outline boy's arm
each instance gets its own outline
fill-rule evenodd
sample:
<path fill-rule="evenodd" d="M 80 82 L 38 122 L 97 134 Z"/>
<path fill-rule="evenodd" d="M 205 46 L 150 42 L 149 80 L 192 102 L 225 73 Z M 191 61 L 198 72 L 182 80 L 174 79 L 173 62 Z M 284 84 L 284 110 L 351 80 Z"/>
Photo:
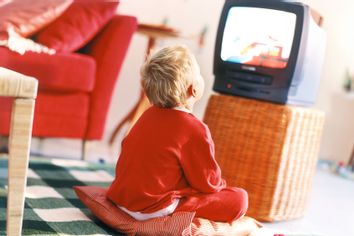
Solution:
<path fill-rule="evenodd" d="M 210 193 L 217 192 L 221 190 L 226 187 L 226 182 L 221 176 L 221 172 L 220 168 L 215 159 L 214 143 L 211 137 L 209 129 L 204 125 L 202 134 L 199 133 L 198 135 L 190 139 L 182 148 L 181 163 L 185 176 L 191 186 L 198 191 L 205 193 Z"/>

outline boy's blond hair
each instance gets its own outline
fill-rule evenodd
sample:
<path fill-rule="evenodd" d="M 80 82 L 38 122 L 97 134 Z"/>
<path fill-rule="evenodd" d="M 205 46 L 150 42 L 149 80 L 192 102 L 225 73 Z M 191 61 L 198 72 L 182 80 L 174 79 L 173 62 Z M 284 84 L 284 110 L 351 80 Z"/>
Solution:
<path fill-rule="evenodd" d="M 171 108 L 182 105 L 185 105 L 188 97 L 188 89 L 192 82 L 195 75 L 195 59 L 186 46 L 170 46 L 162 49 L 147 59 L 146 63 L 141 67 L 142 86 L 150 102 L 154 105 L 165 108 Z"/>

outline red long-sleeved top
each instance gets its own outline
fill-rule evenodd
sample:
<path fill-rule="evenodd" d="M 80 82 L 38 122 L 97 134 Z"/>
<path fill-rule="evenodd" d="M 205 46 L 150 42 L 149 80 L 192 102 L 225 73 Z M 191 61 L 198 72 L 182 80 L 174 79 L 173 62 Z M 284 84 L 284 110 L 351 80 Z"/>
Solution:
<path fill-rule="evenodd" d="M 131 211 L 149 213 L 157 211 L 170 205 L 175 199 L 200 193 L 211 193 L 219 191 L 227 185 L 222 178 L 220 169 L 214 158 L 214 144 L 207 126 L 190 113 L 177 110 L 160 108 L 152 106 L 140 118 L 122 143 L 121 153 L 116 166 L 116 176 L 107 193 L 108 198 L 120 206 L 124 207 Z"/>

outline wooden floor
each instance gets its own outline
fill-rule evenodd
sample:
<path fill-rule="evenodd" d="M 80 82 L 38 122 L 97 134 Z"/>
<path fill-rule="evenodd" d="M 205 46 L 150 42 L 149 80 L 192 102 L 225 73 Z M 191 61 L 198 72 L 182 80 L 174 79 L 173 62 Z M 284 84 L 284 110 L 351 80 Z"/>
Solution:
<path fill-rule="evenodd" d="M 329 172 L 318 170 L 315 176 L 313 190 L 309 207 L 304 218 L 297 220 L 270 224 L 266 224 L 266 227 L 277 229 L 283 229 L 295 232 L 300 236 L 318 235 L 329 236 L 354 236 L 354 180 L 350 180 L 333 174 Z"/>

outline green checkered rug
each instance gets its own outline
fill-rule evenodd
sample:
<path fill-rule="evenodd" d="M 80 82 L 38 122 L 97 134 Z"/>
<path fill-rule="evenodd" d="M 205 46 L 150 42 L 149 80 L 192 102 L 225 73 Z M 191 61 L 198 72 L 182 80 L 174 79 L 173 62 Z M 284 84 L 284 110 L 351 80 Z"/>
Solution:
<path fill-rule="evenodd" d="M 83 185 L 108 186 L 113 179 L 114 166 L 110 165 L 96 164 L 73 160 L 51 159 L 35 158 L 31 157 L 29 166 L 26 195 L 22 235 L 93 235 L 97 236 L 108 235 L 120 235 L 110 229 L 97 220 L 80 201 L 73 190 L 71 186 Z M 0 156 L 0 235 L 6 235 L 6 202 L 7 168 L 7 160 Z"/>

